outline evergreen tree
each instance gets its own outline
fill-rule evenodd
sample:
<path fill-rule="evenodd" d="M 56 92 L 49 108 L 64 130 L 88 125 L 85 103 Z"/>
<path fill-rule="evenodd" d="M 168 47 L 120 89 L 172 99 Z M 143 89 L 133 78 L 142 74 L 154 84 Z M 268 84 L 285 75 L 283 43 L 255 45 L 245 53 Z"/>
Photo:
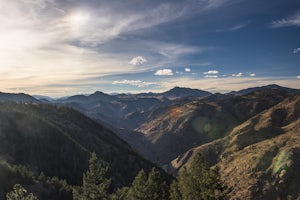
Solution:
<path fill-rule="evenodd" d="M 168 199 L 169 195 L 169 191 L 168 187 L 166 183 L 161 176 L 160 172 L 155 168 L 152 168 L 152 169 L 148 176 L 147 185 L 147 199 L 158 200 L 163 200 Z"/>
<path fill-rule="evenodd" d="M 15 184 L 13 187 L 13 191 L 10 192 L 6 194 L 6 196 L 7 200 L 38 200 L 38 198 L 32 194 L 33 193 L 28 194 L 27 190 L 24 188 L 19 184 Z"/>
<path fill-rule="evenodd" d="M 169 191 L 168 187 L 166 183 L 161 176 L 160 172 L 156 169 L 152 167 L 151 173 L 150 171 L 147 177 L 147 174 L 143 171 L 145 170 L 141 170 L 134 180 L 128 192 L 127 199 L 134 200 L 163 200 L 168 199 L 169 195 Z"/>
<path fill-rule="evenodd" d="M 126 200 L 127 198 L 127 196 L 129 188 L 128 187 L 124 187 L 120 189 L 119 189 L 114 193 L 110 196 L 110 200 Z"/>
<path fill-rule="evenodd" d="M 146 199 L 147 189 L 147 176 L 143 169 L 141 170 L 135 178 L 128 192 L 127 199 L 132 200 L 142 200 Z"/>
<path fill-rule="evenodd" d="M 170 199 L 173 200 L 181 200 L 182 198 L 182 197 L 181 193 L 179 189 L 178 182 L 177 180 L 174 180 L 171 185 L 170 188 Z"/>
<path fill-rule="evenodd" d="M 186 200 L 195 200 L 195 199 L 199 200 L 206 199 L 204 200 L 222 199 L 226 199 L 226 195 L 224 195 L 224 189 L 221 182 L 219 173 L 218 168 L 214 169 L 210 169 L 204 158 L 201 154 L 196 154 L 191 164 L 189 169 L 184 168 L 180 173 L 178 177 L 178 183 L 173 183 L 171 187 L 171 193 L 170 198 L 173 200 L 181 199 Z"/>
<path fill-rule="evenodd" d="M 74 189 L 73 192 L 73 198 L 75 199 L 94 200 L 107 199 L 108 197 L 107 191 L 110 185 L 111 181 L 111 180 L 107 178 L 108 168 L 108 167 L 102 160 L 98 159 L 96 153 L 93 152 L 89 161 L 89 168 L 87 172 L 83 175 L 83 184 L 81 188 Z"/>

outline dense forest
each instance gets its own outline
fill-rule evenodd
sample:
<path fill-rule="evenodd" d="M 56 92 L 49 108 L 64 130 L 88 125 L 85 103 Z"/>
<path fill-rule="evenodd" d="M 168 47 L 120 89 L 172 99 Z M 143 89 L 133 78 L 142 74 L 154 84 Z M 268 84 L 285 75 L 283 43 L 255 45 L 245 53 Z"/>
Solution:
<path fill-rule="evenodd" d="M 96 153 L 93 152 L 89 161 L 89 169 L 83 174 L 82 185 L 70 186 L 64 181 L 53 178 L 46 177 L 42 174 L 38 177 L 22 174 L 22 176 L 27 177 L 29 181 L 36 182 L 43 185 L 46 188 L 54 187 L 53 191 L 48 190 L 48 194 L 53 198 L 83 200 L 99 200 L 103 199 L 120 200 L 169 200 L 177 200 L 212 199 L 226 199 L 226 192 L 225 187 L 221 181 L 218 169 L 217 167 L 212 169 L 209 167 L 201 154 L 197 154 L 191 164 L 189 169 L 184 168 L 180 173 L 178 177 L 171 182 L 164 177 L 162 175 L 155 167 L 147 174 L 143 169 L 139 172 L 129 187 L 118 188 L 115 190 L 111 190 L 111 177 L 109 177 L 109 166 L 102 160 L 97 157 Z M 40 199 L 33 193 L 29 193 L 21 184 L 15 184 L 12 191 L 8 192 L 5 197 L 9 200 L 25 199 L 28 200 L 35 200 Z M 41 198 L 43 198 L 47 194 L 42 194 Z M 27 172 L 25 169 L 23 173 Z"/>

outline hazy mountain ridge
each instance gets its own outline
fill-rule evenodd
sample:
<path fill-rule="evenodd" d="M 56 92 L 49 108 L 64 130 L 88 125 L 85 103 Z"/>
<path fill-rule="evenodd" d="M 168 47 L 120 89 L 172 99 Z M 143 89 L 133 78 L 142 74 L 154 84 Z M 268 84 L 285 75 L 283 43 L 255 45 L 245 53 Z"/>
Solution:
<path fill-rule="evenodd" d="M 10 102 L 27 103 L 39 103 L 39 101 L 35 98 L 27 94 L 21 93 L 4 93 L 0 92 L 0 102 L 6 102 L 10 101 Z"/>
<path fill-rule="evenodd" d="M 189 97 L 197 98 L 206 96 L 212 94 L 205 91 L 195 89 L 183 88 L 176 87 L 168 91 L 161 93 L 151 93 L 131 94 L 127 94 L 109 95 L 98 91 L 93 94 L 89 95 L 77 95 L 66 98 L 54 101 L 52 103 L 65 104 L 82 112 L 92 118 L 120 128 L 133 129 L 137 127 L 138 120 L 133 118 L 129 119 L 128 118 L 129 115 L 142 113 L 153 110 L 157 108 L 161 108 L 174 103 L 174 101 L 184 98 Z"/>
<path fill-rule="evenodd" d="M 255 87 L 244 89 L 237 91 L 233 91 L 228 94 L 239 95 L 245 95 L 250 93 L 253 92 L 261 90 L 270 89 L 278 89 L 283 90 L 289 93 L 298 94 L 300 94 L 300 89 L 296 89 L 284 87 L 274 84 L 270 84 L 272 85 L 268 85 L 259 87 Z"/>

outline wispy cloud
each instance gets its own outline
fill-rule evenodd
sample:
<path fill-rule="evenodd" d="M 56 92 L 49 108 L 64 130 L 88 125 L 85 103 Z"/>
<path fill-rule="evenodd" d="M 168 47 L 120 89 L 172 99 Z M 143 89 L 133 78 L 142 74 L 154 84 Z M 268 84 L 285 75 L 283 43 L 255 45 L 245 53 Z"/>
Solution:
<path fill-rule="evenodd" d="M 210 70 L 208 71 L 203 73 L 203 74 L 208 75 L 214 74 L 218 74 L 220 72 L 217 70 Z"/>
<path fill-rule="evenodd" d="M 147 62 L 147 59 L 141 56 L 137 56 L 137 57 L 132 58 L 130 62 L 129 63 L 129 64 L 137 66 L 137 65 L 141 65 Z"/>
<path fill-rule="evenodd" d="M 270 25 L 273 28 L 277 28 L 286 27 L 295 26 L 299 27 L 300 25 L 300 11 L 298 12 L 292 16 L 285 18 L 284 18 L 277 20 L 272 21 Z"/>
<path fill-rule="evenodd" d="M 175 62 L 177 58 L 183 55 L 191 53 L 201 53 L 203 49 L 182 44 L 152 41 L 135 42 L 132 48 L 128 48 L 118 54 L 103 48 L 103 45 L 114 39 L 118 39 L 123 34 L 130 32 L 148 28 L 177 19 L 179 17 L 186 14 L 183 7 L 175 3 L 157 3 L 147 7 L 148 12 L 143 9 L 133 12 L 126 2 L 121 5 L 122 9 L 113 3 L 91 6 L 92 2 L 87 3 L 82 7 L 77 5 L 81 2 L 75 1 L 71 4 L 56 0 L 39 0 L 37 1 L 29 0 L 27 1 L 16 1 L 0 2 L 0 53 L 0 75 L 9 74 L 2 80 L 7 80 L 1 88 L 11 87 L 9 83 L 26 87 L 30 87 L 34 81 L 37 87 L 46 83 L 50 84 L 59 82 L 64 83 L 85 76 L 85 78 L 115 74 L 135 72 L 139 70 L 148 70 L 144 68 L 136 69 L 135 65 L 145 65 L 146 61 L 151 59 L 151 64 L 148 68 L 162 66 L 161 63 L 153 63 L 158 60 L 154 60 L 151 56 L 148 60 L 148 55 L 153 55 L 158 54 L 165 57 L 158 62 Z M 128 62 L 132 57 L 131 49 L 135 49 L 138 52 L 147 52 L 147 59 L 144 57 L 137 57 Z M 118 46 L 115 50 L 126 47 L 130 42 Z"/>
<path fill-rule="evenodd" d="M 160 69 L 162 70 L 157 70 L 154 74 L 154 75 L 161 76 L 172 76 L 173 74 L 173 73 L 172 69 Z"/>
<path fill-rule="evenodd" d="M 237 30 L 242 29 L 246 27 L 251 23 L 248 22 L 246 23 L 238 24 L 234 26 L 221 29 L 217 29 L 216 32 L 232 32 Z"/>
<path fill-rule="evenodd" d="M 295 54 L 300 52 L 300 48 L 295 48 L 293 51 L 294 55 Z"/>
<path fill-rule="evenodd" d="M 120 81 L 113 81 L 112 83 L 113 85 L 120 84 L 129 85 L 136 86 L 142 88 L 147 86 L 156 85 L 158 84 L 155 82 L 149 82 L 138 80 L 122 80 Z"/>
<path fill-rule="evenodd" d="M 179 44 L 161 43 L 160 42 L 157 46 L 156 45 L 154 45 L 158 43 L 155 42 L 151 44 L 151 46 L 155 46 L 154 48 L 157 48 L 157 52 L 162 55 L 169 58 L 177 57 L 182 55 L 187 54 L 200 53 L 204 51 L 209 50 L 212 48 L 210 47 L 202 47 L 204 48 L 190 46 L 186 45 Z"/>
<path fill-rule="evenodd" d="M 227 5 L 233 2 L 229 0 L 197 0 L 195 1 L 199 3 L 198 4 L 203 10 L 207 10 L 219 8 L 225 5 Z"/>
<path fill-rule="evenodd" d="M 218 78 L 218 75 L 206 75 L 203 77 L 208 78 Z"/>
<path fill-rule="evenodd" d="M 257 75 L 254 73 L 250 73 L 249 77 L 250 76 L 251 77 L 255 77 Z"/>

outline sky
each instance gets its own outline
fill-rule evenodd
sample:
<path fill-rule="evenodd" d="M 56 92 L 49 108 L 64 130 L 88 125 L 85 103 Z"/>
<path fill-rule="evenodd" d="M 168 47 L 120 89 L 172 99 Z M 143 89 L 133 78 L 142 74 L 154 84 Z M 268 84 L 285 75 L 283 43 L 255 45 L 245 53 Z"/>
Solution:
<path fill-rule="evenodd" d="M 177 0 L 70 0 L 0 0 L 0 91 L 5 92 L 36 94 L 57 97 L 79 94 L 87 94 L 99 91 L 110 93 L 122 93 L 157 92 L 165 91 L 175 86 L 195 88 L 215 92 L 225 92 L 270 84 L 275 84 L 300 89 L 300 0 L 294 0 Z"/>

